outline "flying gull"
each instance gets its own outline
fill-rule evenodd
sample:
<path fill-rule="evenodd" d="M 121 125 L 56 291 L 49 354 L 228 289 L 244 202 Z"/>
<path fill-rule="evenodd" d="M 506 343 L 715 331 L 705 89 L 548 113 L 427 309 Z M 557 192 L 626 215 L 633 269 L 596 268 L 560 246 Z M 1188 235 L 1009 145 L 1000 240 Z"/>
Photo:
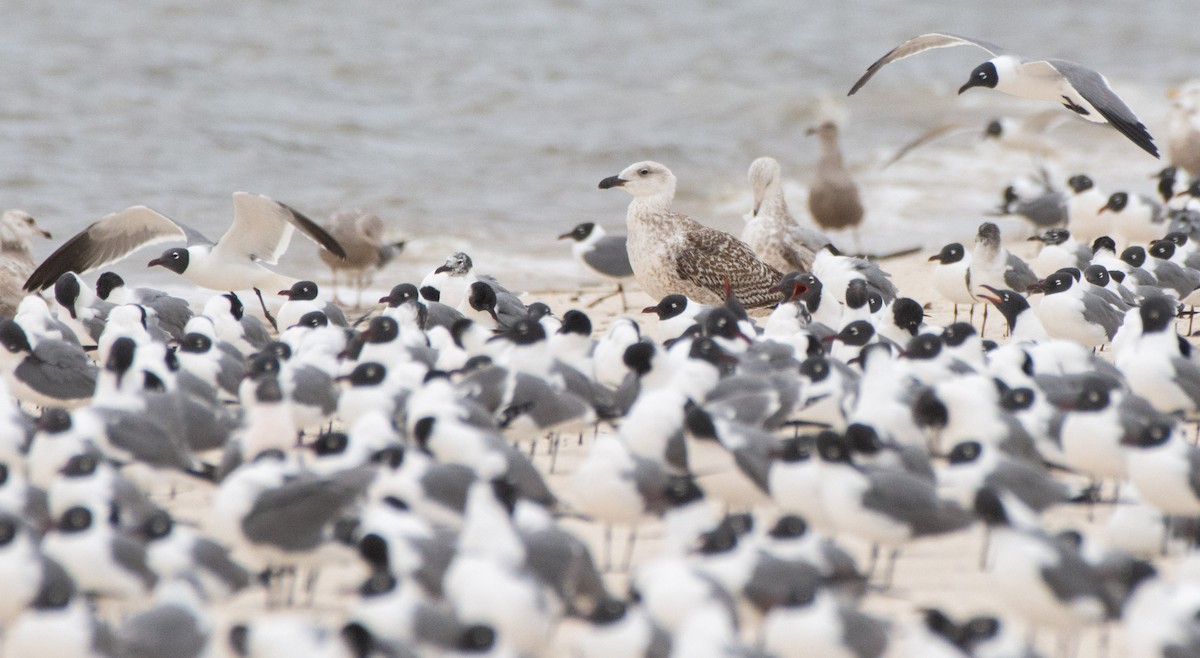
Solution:
<path fill-rule="evenodd" d="M 1056 102 L 1086 119 L 1098 123 L 1109 123 L 1138 146 L 1156 158 L 1160 156 L 1151 135 L 1129 107 L 1113 92 L 1104 76 L 1093 70 L 1071 62 L 1057 59 L 1027 59 L 1004 53 L 1003 49 L 990 43 L 943 33 L 929 33 L 909 39 L 872 64 L 847 94 L 853 95 L 887 64 L 933 49 L 971 44 L 989 53 L 993 58 L 975 67 L 968 81 L 959 89 L 959 94 L 973 87 L 987 87 L 1018 97 Z"/>
<path fill-rule="evenodd" d="M 619 174 L 602 180 L 599 189 L 621 187 L 633 196 L 627 215 L 629 258 L 639 284 L 652 298 L 659 299 L 677 292 L 701 303 L 720 304 L 726 300 L 726 286 L 749 308 L 770 306 L 779 301 L 779 295 L 773 288 L 782 276 L 778 271 L 759 260 L 750 247 L 729 234 L 704 226 L 687 216 L 670 210 L 676 188 L 676 177 L 664 166 L 655 162 L 646 161 L 632 164 Z"/>
<path fill-rule="evenodd" d="M 160 257 L 149 262 L 149 266 L 162 266 L 183 276 L 196 285 L 218 291 L 255 289 L 266 316 L 271 319 L 259 289 L 277 290 L 289 288 L 296 280 L 266 268 L 263 264 L 275 264 L 289 245 L 293 232 L 297 229 L 325 249 L 343 259 L 347 256 L 340 244 L 315 222 L 288 206 L 265 196 L 236 191 L 233 195 L 234 217 L 232 225 L 215 243 L 194 229 L 172 220 L 145 206 L 136 206 L 105 216 L 71 238 L 39 265 L 23 286 L 26 291 L 35 292 L 49 287 L 65 272 L 83 273 L 107 266 L 122 259 L 141 247 L 169 241 L 187 241 L 188 247 L 167 249 Z"/>

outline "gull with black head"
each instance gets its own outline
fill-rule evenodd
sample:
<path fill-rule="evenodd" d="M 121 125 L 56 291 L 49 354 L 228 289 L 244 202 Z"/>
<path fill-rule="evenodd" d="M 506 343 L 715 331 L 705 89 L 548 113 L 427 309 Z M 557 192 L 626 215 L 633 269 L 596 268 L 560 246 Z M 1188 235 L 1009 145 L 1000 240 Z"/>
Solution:
<path fill-rule="evenodd" d="M 173 241 L 185 241 L 188 246 L 171 248 L 149 262 L 149 266 L 162 266 L 205 288 L 223 291 L 251 289 L 256 291 L 267 318 L 272 318 L 262 300 L 261 289 L 275 290 L 290 288 L 295 280 L 263 266 L 274 265 L 286 250 L 296 229 L 328 251 L 343 259 L 347 255 L 335 238 L 308 217 L 287 205 L 264 196 L 236 191 L 233 195 L 234 217 L 231 227 L 215 243 L 194 229 L 173 220 L 145 206 L 134 206 L 101 218 L 71 238 L 40 264 L 24 284 L 25 291 L 34 292 L 50 287 L 65 272 L 85 273 L 115 263 L 144 246 Z"/>
<path fill-rule="evenodd" d="M 959 94 L 973 87 L 991 88 L 1016 97 L 1056 102 L 1090 122 L 1110 124 L 1140 148 L 1157 158 L 1159 154 L 1153 138 L 1135 114 L 1111 88 L 1106 78 L 1096 71 L 1069 61 L 1054 59 L 1029 59 L 1005 53 L 1003 49 L 988 42 L 945 33 L 930 33 L 911 38 L 893 49 L 871 65 L 850 90 L 848 96 L 856 93 L 882 68 L 888 64 L 929 50 L 964 45 L 974 46 L 988 52 L 993 58 L 975 67 L 968 80 L 959 90 Z"/>

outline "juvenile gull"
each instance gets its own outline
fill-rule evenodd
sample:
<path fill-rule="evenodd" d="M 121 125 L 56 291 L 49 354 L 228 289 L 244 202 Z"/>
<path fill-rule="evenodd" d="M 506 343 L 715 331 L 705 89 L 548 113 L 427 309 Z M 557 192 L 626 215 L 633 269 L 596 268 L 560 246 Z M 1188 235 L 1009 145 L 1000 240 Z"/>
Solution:
<path fill-rule="evenodd" d="M 263 263 L 273 265 L 286 250 L 296 229 L 339 258 L 346 258 L 346 253 L 336 240 L 312 220 L 288 206 L 264 196 L 236 191 L 233 195 L 234 217 L 232 225 L 215 243 L 197 231 L 144 206 L 136 206 L 105 216 L 68 240 L 36 269 L 24 285 L 25 291 L 34 292 L 50 287 L 64 271 L 83 273 L 117 262 L 142 247 L 167 241 L 187 241 L 187 248 L 170 248 L 147 265 L 164 267 L 205 288 L 222 291 L 255 289 L 267 318 L 271 317 L 261 297 L 260 289 L 277 290 L 290 287 L 296 280 L 266 268 Z"/>
<path fill-rule="evenodd" d="M 336 213 L 325 226 L 329 233 L 345 250 L 345 259 L 340 259 L 330 252 L 323 251 L 319 252 L 320 259 L 331 269 L 335 304 L 337 300 L 337 279 L 339 272 L 345 271 L 352 280 L 356 293 L 356 308 L 361 306 L 361 295 L 363 288 L 370 284 L 375 270 L 380 269 L 402 252 L 407 241 L 403 240 L 388 242 L 385 236 L 385 224 L 379 216 L 372 212 L 355 209 Z"/>
<path fill-rule="evenodd" d="M 1157 158 L 1159 154 L 1151 135 L 1130 108 L 1113 92 L 1104 76 L 1093 70 L 1072 62 L 1054 59 L 1033 60 L 1005 54 L 1001 48 L 990 43 L 944 33 L 929 33 L 909 39 L 873 63 L 847 94 L 852 95 L 862 87 L 885 65 L 928 50 L 963 45 L 972 45 L 989 53 L 993 58 L 975 67 L 968 81 L 959 89 L 959 95 L 971 87 L 988 87 L 1018 97 L 1061 103 L 1067 109 L 1094 123 L 1108 123 L 1145 151 Z"/>
<path fill-rule="evenodd" d="M 752 248 L 762 261 L 782 272 L 810 272 L 815 252 L 832 241 L 823 233 L 812 227 L 803 225 L 796 221 L 789 212 L 781 184 L 781 167 L 774 158 L 760 157 L 751 164 L 748 174 L 753 194 L 753 206 L 751 212 L 745 216 L 746 224 L 741 238 Z"/>
<path fill-rule="evenodd" d="M 838 128 L 835 123 L 827 121 L 809 130 L 807 134 L 815 134 L 820 138 L 821 152 L 817 165 L 815 178 L 810 186 L 808 204 L 814 220 L 821 228 L 833 230 L 852 229 L 855 233 L 855 240 L 858 241 L 858 229 L 864 213 L 857 186 L 843 162 L 838 140 Z"/>
<path fill-rule="evenodd" d="M 34 218 L 23 210 L 5 210 L 0 217 L 0 317 L 14 317 L 17 305 L 25 294 L 21 287 L 23 282 L 33 272 L 35 264 L 30 253 L 30 239 L 36 235 L 49 239 L 52 235 L 38 226 Z"/>
<path fill-rule="evenodd" d="M 629 258 L 639 284 L 652 298 L 659 299 L 673 293 L 679 293 L 701 303 L 723 304 L 726 286 L 749 308 L 766 307 L 779 301 L 779 295 L 773 288 L 783 276 L 776 269 L 760 261 L 749 246 L 729 234 L 704 226 L 687 216 L 670 210 L 676 188 L 676 177 L 664 166 L 656 162 L 644 161 L 629 166 L 621 174 L 604 179 L 599 184 L 600 189 L 622 187 L 633 196 L 627 215 Z"/>

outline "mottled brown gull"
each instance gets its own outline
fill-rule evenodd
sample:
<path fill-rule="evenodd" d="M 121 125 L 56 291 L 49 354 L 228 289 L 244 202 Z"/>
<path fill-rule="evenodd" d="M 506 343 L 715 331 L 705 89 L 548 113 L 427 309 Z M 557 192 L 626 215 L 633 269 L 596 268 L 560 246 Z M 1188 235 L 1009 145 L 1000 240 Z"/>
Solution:
<path fill-rule="evenodd" d="M 345 272 L 350 277 L 356 292 L 356 308 L 361 306 L 361 294 L 363 289 L 370 284 L 375 271 L 383 267 L 402 251 L 406 241 L 391 241 L 385 236 L 386 228 L 384 221 L 374 213 L 356 209 L 336 213 L 325 226 L 329 233 L 345 250 L 346 259 L 340 259 L 330 252 L 322 250 L 318 254 L 323 262 L 332 269 L 332 285 L 334 301 L 337 301 L 338 287 L 337 280 L 339 272 Z"/>
<path fill-rule="evenodd" d="M 751 164 L 748 175 L 753 193 L 753 208 L 747 216 L 741 239 L 750 246 L 762 261 L 782 272 L 810 272 L 815 252 L 832 241 L 827 236 L 816 228 L 799 223 L 789 212 L 781 183 L 781 167 L 774 158 L 760 157 Z"/>
<path fill-rule="evenodd" d="M 34 270 L 35 266 L 31 252 L 31 239 L 36 236 L 51 238 L 50 232 L 41 229 L 31 215 L 25 211 L 13 209 L 4 211 L 0 218 L 0 316 L 12 318 L 16 311 L 16 308 L 24 294 L 22 287 L 25 281 Z"/>
<path fill-rule="evenodd" d="M 779 293 L 772 289 L 782 277 L 779 271 L 759 260 L 750 247 L 731 235 L 702 225 L 689 217 L 671 210 L 676 187 L 676 177 L 664 166 L 655 162 L 645 161 L 631 165 L 618 175 L 604 179 L 598 186 L 602 189 L 621 187 L 633 196 L 627 211 L 628 252 L 635 278 L 646 293 L 657 300 L 677 292 L 701 303 L 718 304 L 724 303 L 726 286 L 749 308 L 768 306 L 780 301 Z"/>
<path fill-rule="evenodd" d="M 844 164 L 839 145 L 837 124 L 827 121 L 810 130 L 808 134 L 815 134 L 820 138 L 821 152 L 813 182 L 810 186 L 808 204 L 815 223 L 822 228 L 830 230 L 853 229 L 858 242 L 857 230 L 864 213 L 857 186 Z"/>

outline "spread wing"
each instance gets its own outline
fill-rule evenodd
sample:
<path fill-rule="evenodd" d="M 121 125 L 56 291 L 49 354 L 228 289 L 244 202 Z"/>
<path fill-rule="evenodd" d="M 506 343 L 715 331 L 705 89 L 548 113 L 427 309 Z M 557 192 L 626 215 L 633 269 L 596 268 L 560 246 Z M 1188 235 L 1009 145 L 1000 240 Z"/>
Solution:
<path fill-rule="evenodd" d="M 1051 68 L 1063 77 L 1071 87 L 1099 113 L 1105 120 L 1139 147 L 1155 157 L 1159 158 L 1159 152 L 1148 130 L 1121 98 L 1112 90 L 1103 75 L 1091 69 L 1071 62 L 1060 60 L 1047 60 L 1043 62 L 1028 62 L 1025 66 L 1035 66 L 1044 65 Z"/>
<path fill-rule="evenodd" d="M 217 243 L 212 252 L 222 252 L 232 260 L 237 261 L 248 258 L 274 265 L 287 248 L 296 228 L 320 246 L 344 260 L 347 255 L 339 243 L 324 229 L 312 220 L 290 207 L 265 196 L 243 192 L 235 192 L 233 196 L 234 212 L 233 224 Z"/>
<path fill-rule="evenodd" d="M 134 206 L 105 216 L 71 238 L 51 254 L 30 276 L 23 286 L 27 292 L 37 292 L 52 286 L 63 273 L 70 272 L 83 273 L 102 268 L 118 261 L 144 246 L 170 241 L 209 242 L 200 233 L 175 222 L 146 206 Z"/>
<path fill-rule="evenodd" d="M 993 56 L 997 56 L 1004 51 L 1000 48 L 990 43 L 944 33 L 930 33 L 911 38 L 893 49 L 870 66 L 865 73 L 852 87 L 847 95 L 853 95 L 861 88 L 882 68 L 889 63 L 909 57 L 928 50 L 963 45 L 969 45 L 977 47 L 987 52 Z"/>

